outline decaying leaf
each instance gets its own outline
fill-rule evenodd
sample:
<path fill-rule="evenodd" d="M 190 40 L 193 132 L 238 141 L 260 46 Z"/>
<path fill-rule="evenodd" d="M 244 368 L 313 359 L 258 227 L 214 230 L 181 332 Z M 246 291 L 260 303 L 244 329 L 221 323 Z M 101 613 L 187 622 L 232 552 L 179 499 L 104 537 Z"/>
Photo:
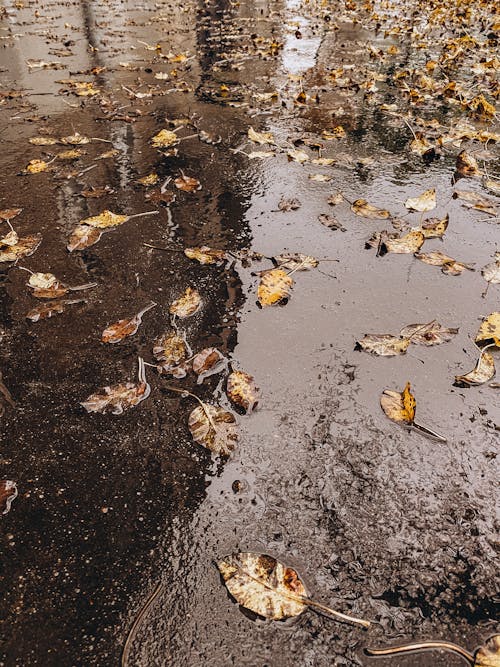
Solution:
<path fill-rule="evenodd" d="M 157 305 L 156 303 L 152 302 L 131 318 L 122 319 L 107 327 L 103 332 L 101 340 L 105 343 L 117 343 L 123 340 L 123 339 L 136 333 L 142 321 L 142 316 Z"/>
<path fill-rule="evenodd" d="M 496 252 L 493 262 L 488 264 L 483 267 L 481 273 L 485 280 L 490 284 L 500 284 L 500 252 Z"/>
<path fill-rule="evenodd" d="M 371 219 L 387 219 L 391 217 L 390 211 L 378 208 L 370 204 L 364 199 L 356 199 L 351 206 L 351 210 L 357 215 L 363 217 Z"/>
<path fill-rule="evenodd" d="M 83 299 L 65 300 L 50 301 L 32 309 L 27 313 L 26 318 L 34 322 L 41 320 L 50 318 L 57 314 L 63 313 L 65 309 L 65 306 L 78 303 L 82 303 Z"/>
<path fill-rule="evenodd" d="M 49 289 L 55 286 L 59 285 L 59 281 L 55 275 L 51 273 L 42 273 L 39 272 L 31 274 L 28 281 L 28 285 L 33 288 L 44 289 Z"/>
<path fill-rule="evenodd" d="M 473 667 L 500 667 L 500 634 L 496 634 L 487 640 L 485 644 L 477 649 L 476 654 L 475 652 Z"/>
<path fill-rule="evenodd" d="M 416 401 L 410 390 L 410 384 L 408 381 L 402 393 L 387 389 L 383 391 L 380 401 L 382 409 L 388 418 L 397 423 L 409 425 L 413 425 L 415 416 L 416 406 Z"/>
<path fill-rule="evenodd" d="M 285 212 L 293 210 L 296 210 L 300 208 L 301 204 L 300 200 L 293 198 L 288 199 L 283 197 L 280 201 L 278 205 L 279 210 Z"/>
<path fill-rule="evenodd" d="M 200 246 L 202 247 L 186 248 L 184 250 L 184 254 L 190 259 L 198 261 L 201 265 L 222 264 L 227 258 L 226 252 L 222 250 L 213 249 L 207 246 Z"/>
<path fill-rule="evenodd" d="M 421 247 L 425 241 L 425 237 L 421 230 L 410 230 L 405 236 L 392 238 L 388 235 L 386 237 L 381 243 L 379 253 L 382 256 L 387 253 L 404 254 L 411 254 L 417 252 Z"/>
<path fill-rule="evenodd" d="M 71 235 L 66 249 L 70 252 L 87 248 L 97 243 L 100 239 L 103 232 L 96 227 L 93 227 L 85 224 L 80 224 L 76 226 Z"/>
<path fill-rule="evenodd" d="M 411 341 L 409 338 L 403 338 L 394 336 L 390 334 L 366 334 L 361 340 L 356 342 L 355 349 L 365 351 L 380 356 L 395 356 L 405 354 Z"/>
<path fill-rule="evenodd" d="M 3 515 L 7 514 L 11 509 L 11 505 L 14 499 L 17 498 L 18 494 L 17 486 L 15 482 L 11 480 L 0 480 L 0 513 Z"/>
<path fill-rule="evenodd" d="M 495 201 L 489 198 L 470 191 L 459 190 L 455 190 L 452 196 L 455 199 L 460 199 L 464 207 L 475 209 L 493 216 L 498 216 L 498 209 Z"/>
<path fill-rule="evenodd" d="M 174 181 L 175 186 L 179 189 L 186 192 L 193 192 L 201 190 L 201 185 L 200 181 L 194 178 L 182 174 L 181 176 L 176 178 Z"/>
<path fill-rule="evenodd" d="M 422 224 L 420 230 L 423 234 L 426 239 L 433 238 L 442 238 L 448 227 L 449 221 L 449 215 L 447 214 L 445 218 L 441 219 L 437 218 L 430 218 L 425 220 Z"/>
<path fill-rule="evenodd" d="M 481 174 L 478 164 L 475 158 L 464 150 L 458 154 L 456 161 L 456 170 L 459 175 L 464 176 L 472 176 Z"/>
<path fill-rule="evenodd" d="M 415 253 L 415 257 L 426 264 L 437 266 L 441 266 L 443 273 L 456 276 L 461 274 L 466 269 L 471 271 L 475 270 L 473 264 L 467 264 L 456 260 L 438 251 L 434 251 L 427 253 Z"/>
<path fill-rule="evenodd" d="M 294 271 L 306 271 L 318 267 L 319 261 L 315 257 L 298 253 L 282 253 L 272 258 L 273 263 L 279 268 Z"/>
<path fill-rule="evenodd" d="M 308 598 L 306 589 L 297 572 L 269 555 L 254 553 L 238 553 L 224 557 L 217 564 L 228 591 L 240 605 L 265 618 L 276 620 L 297 616 L 310 607 L 318 610 L 341 620 L 358 624 L 364 627 L 369 627 L 370 623 L 364 620 L 351 617 L 335 611 Z"/>
<path fill-rule="evenodd" d="M 309 161 L 309 155 L 305 151 L 298 149 L 288 149 L 287 154 L 289 161 L 295 161 L 300 163 L 304 163 Z"/>
<path fill-rule="evenodd" d="M 105 229 L 110 227 L 114 227 L 122 224 L 128 220 L 129 216 L 126 215 L 116 214 L 108 210 L 104 210 L 101 214 L 84 219 L 80 221 L 79 225 L 84 225 L 101 229 Z"/>
<path fill-rule="evenodd" d="M 82 407 L 88 412 L 94 412 L 103 413 L 110 412 L 113 414 L 118 415 L 131 408 L 136 406 L 144 400 L 150 395 L 150 385 L 146 382 L 145 367 L 143 359 L 139 357 L 138 383 L 133 383 L 129 382 L 105 387 L 92 395 L 85 401 L 81 403 Z"/>
<path fill-rule="evenodd" d="M 483 347 L 475 367 L 472 371 L 464 375 L 455 376 L 454 386 L 465 387 L 484 384 L 494 378 L 496 372 L 495 368 L 494 359 L 491 353 L 487 351 L 489 347 L 494 347 L 494 345 Z"/>
<path fill-rule="evenodd" d="M 417 197 L 413 198 L 408 198 L 405 203 L 405 207 L 411 210 L 421 212 L 426 212 L 432 210 L 436 207 L 436 192 L 434 188 L 426 190 L 426 191 Z"/>
<path fill-rule="evenodd" d="M 341 222 L 337 220 L 334 216 L 327 214 L 322 214 L 318 215 L 318 219 L 320 223 L 330 229 L 337 230 L 346 231 Z"/>
<path fill-rule="evenodd" d="M 234 415 L 219 406 L 214 406 L 206 403 L 202 403 L 191 412 L 188 422 L 188 427 L 194 441 L 210 450 L 213 453 L 220 456 L 229 456 L 233 450 L 238 440 L 238 433 L 236 421 Z"/>
<path fill-rule="evenodd" d="M 33 254 L 41 243 L 42 238 L 40 234 L 32 235 L 20 238 L 15 245 L 8 245 L 3 248 L 0 248 L 0 262 L 13 262 L 23 257 L 29 256 Z"/>
<path fill-rule="evenodd" d="M 449 341 L 458 333 L 459 329 L 443 327 L 436 319 L 430 322 L 423 324 L 411 324 L 404 327 L 400 330 L 400 335 L 411 340 L 411 343 L 427 346 L 437 345 Z"/>
<path fill-rule="evenodd" d="M 475 342 L 478 347 L 483 348 L 494 344 L 500 348 L 500 312 L 493 312 L 484 319 L 481 324 L 478 332 L 475 338 Z"/>
<path fill-rule="evenodd" d="M 7 246 L 11 247 L 17 245 L 19 241 L 19 238 L 17 233 L 13 229 L 0 239 L 0 247 L 3 246 Z"/>
<path fill-rule="evenodd" d="M 0 220 L 7 221 L 9 221 L 21 213 L 23 209 L 21 208 L 13 208 L 11 209 L 4 209 L 0 211 Z"/>
<path fill-rule="evenodd" d="M 156 148 L 168 148 L 173 146 L 179 143 L 179 139 L 176 133 L 167 129 L 163 129 L 151 138 L 151 145 Z"/>
<path fill-rule="evenodd" d="M 293 283 L 293 279 L 282 269 L 274 269 L 264 273 L 261 278 L 258 288 L 258 303 L 263 307 L 284 303 L 288 300 Z"/>
<path fill-rule="evenodd" d="M 28 164 L 24 170 L 20 173 L 27 174 L 34 174 L 42 172 L 47 169 L 49 165 L 46 161 L 38 159 L 32 159 Z"/>
<path fill-rule="evenodd" d="M 223 371 L 227 366 L 227 360 L 221 352 L 215 348 L 211 347 L 202 350 L 193 357 L 192 362 L 192 368 L 195 374 L 198 376 L 197 383 L 201 384 L 205 378 Z"/>
<path fill-rule="evenodd" d="M 191 351 L 185 339 L 177 334 L 165 334 L 155 341 L 153 348 L 153 353 L 155 357 L 160 363 L 160 367 L 161 371 L 178 378 L 185 377 L 187 370 L 185 363 L 186 359 L 191 355 Z"/>
<path fill-rule="evenodd" d="M 274 144 L 274 138 L 272 133 L 266 132 L 259 132 L 255 131 L 251 126 L 248 130 L 248 138 L 252 141 L 261 145 L 270 144 Z"/>
<path fill-rule="evenodd" d="M 254 377 L 242 371 L 233 371 L 229 376 L 227 380 L 227 395 L 231 402 L 236 406 L 243 409 L 247 413 L 251 412 L 257 407 L 259 400 L 259 390 L 255 383 Z"/>
<path fill-rule="evenodd" d="M 185 318 L 191 316 L 200 308 L 201 302 L 201 297 L 199 293 L 195 288 L 187 287 L 183 295 L 177 299 L 170 305 L 169 312 L 174 315 L 180 318 Z"/>

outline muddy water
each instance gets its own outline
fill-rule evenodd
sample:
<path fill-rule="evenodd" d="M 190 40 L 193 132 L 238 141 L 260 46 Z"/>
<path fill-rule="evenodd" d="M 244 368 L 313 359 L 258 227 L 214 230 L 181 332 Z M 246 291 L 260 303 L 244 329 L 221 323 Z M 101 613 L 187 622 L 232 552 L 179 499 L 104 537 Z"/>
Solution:
<path fill-rule="evenodd" d="M 436 186 L 439 204 L 435 215 L 451 214 L 445 252 L 483 267 L 498 242 L 498 227 L 466 212 L 450 195 L 454 161 L 445 159 L 426 166 L 402 150 L 409 134 L 403 124 L 359 101 L 332 117 L 335 101 L 326 94 L 317 109 L 246 107 L 250 91 L 293 90 L 299 73 L 307 87 L 315 75 L 311 65 L 356 60 L 368 32 L 346 21 L 333 33 L 298 4 L 247 3 L 240 7 L 223 1 L 199 6 L 159 3 L 8 5 L 3 19 L 2 90 L 26 90 L 24 98 L 6 100 L 0 108 L 4 142 L 1 208 L 21 206 L 24 212 L 13 222 L 22 233 L 43 233 L 41 249 L 20 264 L 34 271 L 51 271 L 70 284 L 98 281 L 99 287 L 52 319 L 28 325 L 24 314 L 36 304 L 25 285 L 27 273 L 15 268 L 4 270 L 2 288 L 2 374 L 17 404 L 2 416 L 1 476 L 18 482 L 19 496 L 2 522 L 2 664 L 7 665 L 116 665 L 129 628 L 149 593 L 162 581 L 164 588 L 133 643 L 130 665 L 229 665 L 269 667 L 345 665 L 460 665 L 460 658 L 438 655 L 374 661 L 363 656 L 362 647 L 430 638 L 453 640 L 472 649 L 494 631 L 496 508 L 498 389 L 453 389 L 452 377 L 475 364 L 471 339 L 482 316 L 498 308 L 498 290 L 492 286 L 485 300 L 480 272 L 453 278 L 406 255 L 379 257 L 363 248 L 366 238 L 386 225 L 354 216 L 345 204 L 334 211 L 346 231 L 327 229 L 317 221 L 319 213 L 332 213 L 326 198 L 338 189 L 404 216 L 404 199 Z M 190 284 L 203 294 L 203 309 L 182 326 L 193 349 L 216 345 L 256 379 L 263 393 L 259 411 L 240 420 L 241 444 L 228 462 L 221 465 L 190 440 L 185 421 L 194 404 L 167 391 L 165 381 L 148 372 L 153 391 L 147 402 L 120 417 L 85 414 L 77 404 L 99 387 L 133 378 L 138 353 L 151 362 L 151 341 L 169 327 L 168 305 Z M 245 614 L 229 599 L 212 562 L 237 549 L 270 553 L 297 567 L 316 600 L 375 622 L 369 633 L 332 622 L 309 611 L 291 623 L 267 623 Z M 296 273 L 293 295 L 286 307 L 261 310 L 256 305 L 257 266 L 201 267 L 190 262 L 177 250 L 202 243 L 219 248 L 256 250 L 270 257 L 286 249 L 323 258 L 319 271 Z M 281 145 L 307 132 L 315 134 L 334 121 L 353 129 L 346 141 L 326 148 L 324 156 L 338 159 L 333 167 L 300 166 L 282 155 L 266 160 L 248 160 L 245 136 L 248 125 L 272 131 Z M 461 329 L 452 343 L 391 359 L 371 358 L 352 349 L 364 332 L 398 331 L 404 324 L 434 319 Z M 67 178 L 62 168 L 28 177 L 15 175 L 30 159 L 56 153 L 55 147 L 31 147 L 27 138 L 48 132 L 60 137 L 75 131 L 110 141 L 120 151 L 116 159 L 94 159 L 111 145 L 94 141 L 76 167 L 97 165 L 77 178 Z M 422 421 L 449 438 L 444 445 L 392 426 L 379 410 L 379 395 L 384 387 L 400 388 L 411 378 Z M 105 208 L 130 214 L 159 208 L 158 215 L 130 221 L 84 252 L 67 255 L 66 236 L 78 221 Z M 204 144 L 194 137 L 181 142 L 177 159 L 162 157 L 147 142 L 166 122 L 190 115 L 200 129 L 222 136 L 220 145 Z M 178 193 L 169 208 L 148 201 L 134 179 L 156 170 L 162 181 L 182 170 L 203 182 L 200 193 Z M 98 342 L 105 326 L 153 301 L 157 303 L 136 336 L 112 348 Z M 74 76 L 79 80 L 93 80 L 109 103 L 102 104 L 59 93 L 70 73 L 105 66 L 99 74 Z M 189 379 L 176 384 L 225 402 L 222 382 L 216 376 L 199 388 Z M 256 55 L 252 33 L 285 44 L 278 53 Z M 109 184 L 116 192 L 97 200 L 80 197 L 82 188 Z M 176 66 L 153 51 L 159 41 L 163 53 L 189 53 L 189 62 Z M 64 62 L 65 70 L 29 69 L 27 59 Z M 181 79 L 187 91 L 132 99 L 129 92 L 171 91 Z M 286 213 L 276 210 L 281 197 L 301 199 L 301 209 Z M 145 247 L 144 241 L 174 248 L 166 253 Z M 330 175 L 328 183 L 309 180 L 314 172 Z M 153 79 L 156 72 L 167 72 L 169 80 Z"/>

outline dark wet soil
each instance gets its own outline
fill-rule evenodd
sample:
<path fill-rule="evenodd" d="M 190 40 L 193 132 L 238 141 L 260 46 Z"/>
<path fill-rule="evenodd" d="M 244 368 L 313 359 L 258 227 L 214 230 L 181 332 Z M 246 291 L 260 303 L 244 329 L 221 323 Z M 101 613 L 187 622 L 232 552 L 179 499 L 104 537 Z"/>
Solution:
<path fill-rule="evenodd" d="M 363 656 L 363 647 L 443 638 L 473 649 L 494 632 L 498 590 L 497 452 L 500 417 L 498 388 L 454 389 L 453 376 L 475 365 L 472 339 L 482 317 L 499 308 L 498 287 L 492 285 L 485 300 L 480 271 L 453 278 L 404 254 L 380 258 L 362 248 L 367 238 L 384 223 L 355 217 L 346 205 L 335 211 L 345 230 L 332 231 L 318 223 L 320 213 L 332 213 L 326 199 L 338 190 L 404 216 L 404 200 L 434 186 L 439 194 L 436 215 L 451 214 L 445 252 L 483 267 L 499 244 L 499 227 L 451 199 L 454 159 L 445 156 L 429 165 L 405 150 L 410 131 L 397 117 L 382 114 L 364 97 L 341 101 L 325 89 L 321 103 L 301 109 L 286 101 L 300 74 L 305 89 L 323 86 L 322 71 L 333 63 L 363 63 L 363 43 L 387 44 L 344 13 L 344 3 L 322 9 L 279 3 L 57 2 L 4 3 L 0 49 L 2 141 L 0 208 L 23 207 L 13 224 L 20 234 L 42 233 L 43 242 L 35 254 L 17 263 L 33 271 L 52 272 L 68 284 L 99 283 L 58 316 L 32 324 L 24 316 L 35 304 L 20 266 L 1 265 L 0 307 L 1 373 L 16 405 L 5 405 L 1 423 L 0 478 L 15 480 L 20 494 L 2 520 L 0 665 L 9 666 L 117 665 L 130 627 L 149 594 L 161 582 L 164 587 L 133 642 L 129 665 L 288 667 L 364 666 L 427 667 L 461 665 L 461 658 L 440 654 L 373 660 Z M 203 299 L 201 311 L 180 325 L 194 351 L 213 345 L 254 376 L 263 393 L 259 411 L 239 419 L 242 440 L 229 462 L 216 461 L 190 438 L 186 423 L 194 402 L 166 390 L 167 381 L 148 368 L 152 394 L 144 403 L 120 416 L 86 414 L 78 403 L 100 387 L 135 379 L 138 354 L 152 363 L 152 341 L 170 328 L 168 307 L 189 286 L 198 287 Z M 268 552 L 297 568 L 316 600 L 375 622 L 368 632 L 337 623 L 308 611 L 292 622 L 271 623 L 248 616 L 227 595 L 212 561 L 232 551 Z M 319 271 L 294 274 L 296 284 L 287 307 L 259 309 L 256 302 L 256 265 L 201 266 L 182 255 L 183 247 L 202 245 L 234 251 L 253 250 L 270 257 L 286 249 L 324 258 Z M 388 360 L 354 352 L 354 342 L 366 332 L 398 331 L 404 324 L 435 319 L 461 330 L 453 342 Z M 271 159 L 249 159 L 246 137 L 248 126 L 272 132 L 285 147 L 293 138 L 318 135 L 326 125 L 343 124 L 349 136 L 323 152 L 339 163 L 327 168 L 289 162 L 283 153 Z M 401 388 L 411 378 L 422 420 L 449 440 L 439 444 L 391 424 L 380 411 L 379 396 L 384 387 Z M 84 251 L 67 253 L 67 237 L 78 221 L 108 208 L 127 215 L 158 209 L 158 215 L 130 220 Z M 18 175 L 32 158 L 50 159 L 63 147 L 30 145 L 30 136 L 65 136 L 77 131 L 112 143 L 92 141 L 76 164 L 55 162 L 46 173 Z M 177 192 L 174 204 L 148 200 L 137 179 L 155 170 L 162 182 L 181 171 L 202 181 L 199 193 Z M 99 342 L 106 325 L 137 312 L 151 301 L 157 302 L 136 335 L 113 347 Z M 166 156 L 149 145 L 153 134 L 188 117 L 177 157 Z M 193 379 L 172 382 L 210 400 L 226 401 L 220 375 L 197 386 Z M 92 81 L 101 92 L 93 101 L 67 92 L 66 80 Z M 279 90 L 284 103 L 262 104 L 252 94 Z M 301 208 L 286 213 L 277 210 L 280 198 L 300 198 Z M 107 185 L 114 191 L 100 198 L 84 198 L 81 190 Z M 222 140 L 214 145 L 192 136 L 201 129 Z M 32 65 L 39 60 L 62 63 L 60 70 Z M 316 172 L 331 176 L 329 183 L 310 179 Z M 114 146 L 119 152 L 113 158 L 96 159 Z M 153 250 L 143 243 L 169 247 L 171 251 Z"/>

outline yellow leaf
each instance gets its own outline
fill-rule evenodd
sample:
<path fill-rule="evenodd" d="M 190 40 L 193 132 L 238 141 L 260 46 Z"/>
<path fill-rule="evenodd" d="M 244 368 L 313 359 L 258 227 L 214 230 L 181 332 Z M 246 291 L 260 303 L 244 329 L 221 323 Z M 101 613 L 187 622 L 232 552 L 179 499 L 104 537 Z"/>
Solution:
<path fill-rule="evenodd" d="M 485 318 L 481 324 L 475 339 L 476 344 L 481 348 L 488 346 L 494 343 L 497 347 L 500 347 L 500 312 L 493 312 Z"/>
<path fill-rule="evenodd" d="M 464 387 L 474 385 L 480 385 L 485 383 L 494 378 L 496 372 L 495 368 L 494 359 L 490 352 L 487 351 L 485 346 L 481 353 L 474 369 L 470 372 L 464 375 L 455 376 L 454 386 Z"/>
<path fill-rule="evenodd" d="M 24 171 L 24 173 L 34 174 L 42 172 L 46 170 L 49 165 L 45 160 L 34 159 L 29 162 Z"/>
<path fill-rule="evenodd" d="M 282 269 L 273 269 L 263 274 L 258 289 L 258 302 L 263 307 L 279 304 L 288 300 L 293 283 L 293 279 Z"/>
<path fill-rule="evenodd" d="M 380 400 L 381 406 L 384 412 L 388 418 L 395 422 L 408 425 L 412 425 L 414 421 L 416 408 L 416 401 L 410 390 L 410 384 L 408 381 L 402 393 L 391 390 L 384 390 Z"/>
<path fill-rule="evenodd" d="M 184 254 L 190 259 L 195 260 L 204 265 L 219 264 L 227 259 L 225 251 L 212 249 L 207 246 L 200 246 L 202 247 L 188 248 L 184 248 Z"/>
<path fill-rule="evenodd" d="M 199 293 L 195 288 L 187 287 L 183 295 L 177 299 L 170 305 L 169 312 L 173 315 L 175 315 L 180 318 L 185 318 L 194 314 L 199 308 L 201 304 L 201 298 Z"/>
<path fill-rule="evenodd" d="M 168 148 L 175 145 L 179 143 L 179 139 L 176 133 L 166 129 L 162 129 L 159 133 L 152 137 L 151 142 L 152 146 L 156 148 Z"/>
<path fill-rule="evenodd" d="M 114 227 L 122 224 L 128 220 L 129 216 L 125 215 L 116 214 L 108 210 L 104 210 L 101 214 L 81 220 L 79 224 L 102 229 L 110 227 Z"/>
<path fill-rule="evenodd" d="M 387 210 L 380 209 L 370 204 L 364 199 L 357 199 L 352 203 L 351 209 L 356 215 L 372 219 L 386 219 L 390 218 L 391 213 Z"/>
<path fill-rule="evenodd" d="M 233 404 L 243 409 L 246 413 L 250 412 L 258 405 L 259 397 L 259 391 L 252 376 L 242 371 L 233 371 L 229 376 L 227 380 L 227 393 L 228 397 Z"/>
<path fill-rule="evenodd" d="M 422 212 L 426 212 L 432 210 L 436 207 L 436 192 L 434 188 L 427 190 L 419 196 L 414 198 L 408 198 L 405 203 L 405 207 L 411 210 Z"/>

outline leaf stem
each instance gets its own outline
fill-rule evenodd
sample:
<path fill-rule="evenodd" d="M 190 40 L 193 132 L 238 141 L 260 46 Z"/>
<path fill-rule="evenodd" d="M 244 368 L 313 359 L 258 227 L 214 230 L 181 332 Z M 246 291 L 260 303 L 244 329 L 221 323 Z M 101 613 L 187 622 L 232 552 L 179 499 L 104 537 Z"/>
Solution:
<path fill-rule="evenodd" d="M 134 218 L 151 215 L 159 214 L 159 210 L 153 210 L 155 211 L 150 211 L 146 212 L 133 214 L 129 216 L 128 216 L 127 220 L 130 220 Z"/>
<path fill-rule="evenodd" d="M 460 646 L 450 642 L 429 641 L 402 646 L 390 647 L 386 649 L 375 649 L 365 648 L 364 650 L 367 655 L 374 656 L 384 656 L 432 650 L 438 650 L 440 649 L 456 653 L 465 659 L 473 666 L 474 664 L 474 656 Z"/>
<path fill-rule="evenodd" d="M 446 443 L 448 442 L 446 438 L 426 427 L 415 422 L 414 421 L 411 425 L 415 430 L 428 437 L 435 439 L 440 442 Z"/>
<path fill-rule="evenodd" d="M 149 596 L 139 612 L 127 636 L 124 646 L 121 659 L 121 667 L 127 667 L 130 651 L 138 630 L 145 616 L 154 602 L 162 591 L 164 583 L 160 582 Z"/>
<path fill-rule="evenodd" d="M 334 610 L 322 604 L 308 598 L 305 598 L 301 600 L 309 606 L 318 611 L 331 615 L 340 620 L 351 623 L 360 625 L 366 628 L 370 627 L 371 622 L 366 620 L 350 616 Z"/>

